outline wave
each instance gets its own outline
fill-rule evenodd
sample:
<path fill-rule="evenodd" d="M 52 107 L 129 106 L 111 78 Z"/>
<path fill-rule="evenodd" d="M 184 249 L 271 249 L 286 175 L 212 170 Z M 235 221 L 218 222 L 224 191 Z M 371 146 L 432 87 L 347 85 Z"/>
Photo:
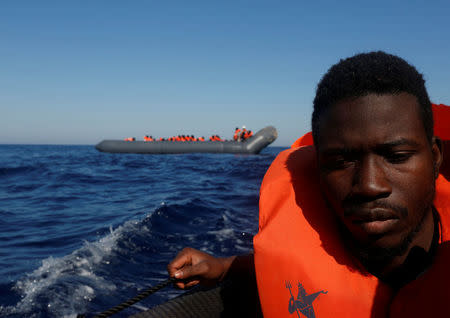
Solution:
<path fill-rule="evenodd" d="M 251 247 L 252 234 L 234 230 L 233 211 L 223 210 L 221 214 L 210 215 L 212 201 L 197 198 L 188 199 L 172 204 L 163 202 L 140 220 L 130 220 L 114 229 L 110 228 L 108 233 L 95 242 L 84 242 L 82 247 L 63 257 L 47 257 L 38 268 L 16 282 L 12 288 L 21 300 L 14 305 L 0 306 L 0 316 L 13 317 L 75 317 L 79 313 L 103 311 L 137 294 L 139 290 L 155 284 L 167 278 L 165 267 L 181 248 L 188 245 L 216 255 L 240 252 L 248 252 Z M 168 290 L 154 298 L 153 302 L 161 302 L 180 293 L 173 290 Z M 204 232 L 190 233 L 193 226 L 204 228 Z M 142 302 L 134 310 L 139 310 L 152 306 Z M 153 264 L 153 269 L 146 268 L 143 264 Z M 192 211 L 196 212 L 194 217 Z"/>
<path fill-rule="evenodd" d="M 257 231 L 258 189 L 263 175 L 274 154 L 257 156 L 205 155 L 194 154 L 163 156 L 115 155 L 97 153 L 93 147 L 31 147 L 26 151 L 16 146 L 0 159 L 0 177 L 9 176 L 0 188 L 0 199 L 4 203 L 0 210 L 0 215 L 6 219 L 0 226 L 4 239 L 0 241 L 0 274 L 0 316 L 9 318 L 24 317 L 73 317 L 79 313 L 94 313 L 103 311 L 137 294 L 142 289 L 154 285 L 167 278 L 166 265 L 186 245 L 220 256 L 247 252 L 251 249 L 253 234 Z M 151 307 L 180 293 L 167 287 L 127 311 Z"/>
<path fill-rule="evenodd" d="M 183 202 L 170 205 L 163 202 L 140 221 L 130 220 L 115 229 L 110 228 L 109 233 L 95 242 L 85 242 L 83 246 L 72 253 L 62 257 L 49 257 L 43 260 L 41 266 L 16 282 L 12 290 L 20 296 L 20 301 L 14 305 L 0 307 L 0 316 L 16 317 L 73 317 L 88 310 L 101 310 L 101 304 L 107 302 L 119 302 L 127 296 L 120 297 L 127 282 L 126 276 L 131 274 L 127 287 L 131 293 L 142 286 L 135 285 L 136 276 L 152 277 L 152 280 L 165 278 L 165 264 L 188 242 L 202 241 L 201 245 L 196 247 L 209 252 L 217 252 L 217 248 L 208 242 L 214 241 L 221 245 L 227 242 L 239 243 L 233 230 L 229 226 L 228 216 L 214 216 L 213 219 L 223 219 L 222 225 L 216 230 L 218 222 L 214 222 L 206 233 L 184 234 L 183 230 L 187 223 L 193 224 L 207 223 L 210 201 L 198 199 L 187 199 Z M 161 271 L 157 272 L 138 272 L 143 263 L 148 263 L 150 260 L 160 264 Z M 126 268 L 119 278 L 113 279 L 113 272 L 122 267 Z M 105 295 L 114 294 L 117 288 L 122 290 L 111 298 Z M 185 211 L 197 211 L 196 218 Z M 150 280 L 143 279 L 143 283 L 150 284 Z M 227 252 L 228 248 L 221 247 L 222 252 Z M 93 299 L 96 299 L 96 305 L 92 304 Z M 160 245 L 165 240 L 166 244 Z"/>
<path fill-rule="evenodd" d="M 40 164 L 38 163 L 34 165 L 21 165 L 13 167 L 0 167 L 0 175 L 3 177 L 8 177 L 22 175 L 28 174 L 31 172 L 39 171 L 40 173 L 44 173 L 48 171 L 48 168 L 46 164 Z"/>
<path fill-rule="evenodd" d="M 95 296 L 97 290 L 108 291 L 114 291 L 117 287 L 97 273 L 98 267 L 110 264 L 110 259 L 117 246 L 117 242 L 124 232 L 132 230 L 135 222 L 130 221 L 114 230 L 110 229 L 110 233 L 94 243 L 85 242 L 83 247 L 66 256 L 59 258 L 49 257 L 43 260 L 41 266 L 16 283 L 13 287 L 13 291 L 20 295 L 21 300 L 16 305 L 0 307 L 0 316 L 55 317 L 76 317 L 77 313 L 84 311 L 88 304 Z"/>

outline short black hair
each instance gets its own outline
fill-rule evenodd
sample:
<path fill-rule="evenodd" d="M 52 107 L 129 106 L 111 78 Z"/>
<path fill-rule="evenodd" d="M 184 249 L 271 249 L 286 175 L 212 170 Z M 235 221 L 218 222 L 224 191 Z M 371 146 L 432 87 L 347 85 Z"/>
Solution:
<path fill-rule="evenodd" d="M 314 108 L 312 118 L 312 130 L 314 143 L 317 144 L 319 134 L 320 118 L 325 110 L 339 101 L 348 98 L 365 96 L 371 93 L 380 94 L 398 94 L 403 92 L 408 93 L 416 97 L 419 104 L 424 127 L 430 145 L 433 135 L 433 118 L 430 100 L 425 85 L 425 81 L 422 74 L 419 73 L 416 68 L 408 63 L 402 58 L 380 51 L 374 52 L 362 53 L 346 59 L 342 59 L 336 64 L 332 66 L 322 78 L 317 87 L 316 94 L 313 104 Z"/>

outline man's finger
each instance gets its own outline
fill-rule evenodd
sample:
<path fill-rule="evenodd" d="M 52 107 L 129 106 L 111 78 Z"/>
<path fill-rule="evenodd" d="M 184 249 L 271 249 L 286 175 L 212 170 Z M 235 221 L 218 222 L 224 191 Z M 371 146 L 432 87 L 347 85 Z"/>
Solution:
<path fill-rule="evenodd" d="M 167 269 L 169 273 L 171 275 L 179 269 L 192 264 L 192 258 L 189 252 L 189 248 L 185 248 L 177 254 L 177 256 L 168 264 Z"/>
<path fill-rule="evenodd" d="M 197 276 L 201 276 L 206 273 L 207 273 L 208 269 L 207 263 L 203 262 L 198 263 L 198 264 L 190 266 L 186 266 L 180 269 L 174 273 L 174 277 L 180 279 L 187 279 L 191 277 Z"/>
<path fill-rule="evenodd" d="M 179 281 L 174 283 L 175 287 L 179 289 L 186 289 L 196 285 L 200 283 L 201 282 L 197 279 L 190 281 Z"/>
<path fill-rule="evenodd" d="M 189 288 L 194 286 L 200 283 L 200 281 L 198 280 L 194 280 L 192 281 L 191 281 L 185 284 L 185 288 Z"/>

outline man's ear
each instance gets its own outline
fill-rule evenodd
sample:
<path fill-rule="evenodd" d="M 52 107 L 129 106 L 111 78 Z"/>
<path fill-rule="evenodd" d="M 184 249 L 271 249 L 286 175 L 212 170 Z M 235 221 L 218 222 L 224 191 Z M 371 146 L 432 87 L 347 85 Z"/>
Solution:
<path fill-rule="evenodd" d="M 434 136 L 432 140 L 432 151 L 434 167 L 434 175 L 436 180 L 438 176 L 443 161 L 444 156 L 443 149 L 443 145 L 442 141 L 439 137 L 435 136 Z"/>

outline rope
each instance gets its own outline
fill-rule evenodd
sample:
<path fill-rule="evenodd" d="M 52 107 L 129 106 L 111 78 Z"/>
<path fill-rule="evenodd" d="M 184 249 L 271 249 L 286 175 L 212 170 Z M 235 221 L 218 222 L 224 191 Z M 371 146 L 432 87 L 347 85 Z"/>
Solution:
<path fill-rule="evenodd" d="M 177 279 L 172 277 L 164 281 L 153 287 L 148 288 L 136 296 L 114 307 L 93 317 L 95 318 L 104 318 L 109 317 L 129 307 L 154 293 L 167 286 L 175 282 Z M 77 315 L 77 318 L 85 318 L 85 315 Z"/>

